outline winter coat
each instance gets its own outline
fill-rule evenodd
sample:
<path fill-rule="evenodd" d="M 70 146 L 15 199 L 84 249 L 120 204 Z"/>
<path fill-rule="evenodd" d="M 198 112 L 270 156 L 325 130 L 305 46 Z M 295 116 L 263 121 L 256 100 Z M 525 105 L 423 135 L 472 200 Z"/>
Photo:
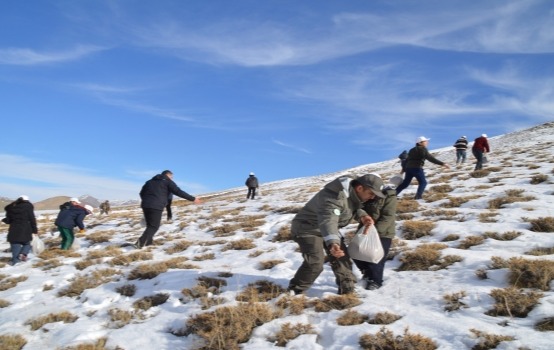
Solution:
<path fill-rule="evenodd" d="M 102 202 L 99 207 L 99 209 L 106 211 L 109 211 L 110 210 L 110 206 L 109 202 Z"/>
<path fill-rule="evenodd" d="M 473 145 L 472 150 L 477 150 L 483 152 L 490 152 L 490 149 L 487 138 L 482 136 L 477 138 L 476 138 Z"/>
<path fill-rule="evenodd" d="M 348 225 L 354 219 L 359 221 L 361 217 L 369 215 L 362 208 L 363 204 L 356 194 L 354 189 L 351 185 L 352 177 L 344 176 L 336 179 L 329 183 L 312 198 L 295 216 L 292 221 L 291 230 L 293 236 L 308 236 L 313 235 L 322 237 L 328 246 L 335 243 L 340 244 L 340 237 L 339 229 Z"/>
<path fill-rule="evenodd" d="M 250 188 L 257 188 L 259 187 L 258 180 L 254 175 L 250 175 L 247 179 L 245 183 L 246 186 Z"/>
<path fill-rule="evenodd" d="M 384 198 L 375 197 L 375 199 L 369 201 L 364 204 L 363 208 L 367 214 L 371 216 L 375 223 L 375 227 L 380 237 L 389 238 L 391 239 L 395 237 L 396 231 L 396 223 L 395 219 L 396 215 L 397 201 L 396 189 L 393 185 L 392 187 L 386 187 L 383 191 L 386 197 Z"/>
<path fill-rule="evenodd" d="M 158 174 L 144 184 L 140 192 L 141 202 L 141 207 L 151 209 L 162 210 L 166 207 L 170 193 L 193 202 L 195 197 L 180 189 L 171 179 L 164 175 Z"/>
<path fill-rule="evenodd" d="M 61 209 L 55 221 L 55 225 L 65 228 L 70 229 L 77 227 L 82 230 L 85 228 L 83 221 L 88 213 L 86 209 L 80 206 L 76 205 L 71 205 L 68 207 L 64 207 L 64 209 Z"/>
<path fill-rule="evenodd" d="M 440 165 L 444 165 L 444 163 L 432 156 L 429 152 L 426 147 L 423 146 L 416 143 L 416 147 L 409 150 L 406 168 L 421 168 L 424 166 L 425 160 L 427 160 L 435 164 Z"/>
<path fill-rule="evenodd" d="M 34 213 L 34 205 L 28 201 L 18 199 L 18 200 L 10 204 L 5 207 L 6 215 L 4 222 L 10 225 L 7 238 L 8 242 L 13 243 L 18 243 L 31 242 L 33 233 L 38 233 L 36 219 Z"/>
<path fill-rule="evenodd" d="M 463 138 L 459 138 L 455 143 L 453 146 L 454 147 L 458 150 L 467 150 L 468 146 L 468 142 L 467 139 Z"/>

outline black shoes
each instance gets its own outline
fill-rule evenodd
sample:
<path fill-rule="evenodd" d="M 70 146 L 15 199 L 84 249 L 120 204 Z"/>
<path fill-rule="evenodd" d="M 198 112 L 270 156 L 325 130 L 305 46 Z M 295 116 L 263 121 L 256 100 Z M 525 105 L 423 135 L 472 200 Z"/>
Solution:
<path fill-rule="evenodd" d="M 365 289 L 368 290 L 376 290 L 380 288 L 382 286 L 376 282 L 375 281 L 370 279 L 364 278 L 364 280 L 366 283 Z"/>

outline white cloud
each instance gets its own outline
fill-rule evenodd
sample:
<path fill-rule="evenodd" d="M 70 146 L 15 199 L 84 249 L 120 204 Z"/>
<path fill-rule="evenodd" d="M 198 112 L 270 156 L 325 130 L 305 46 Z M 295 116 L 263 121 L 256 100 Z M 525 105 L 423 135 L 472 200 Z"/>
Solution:
<path fill-rule="evenodd" d="M 277 140 L 274 139 L 273 142 L 274 143 L 280 146 L 287 148 L 292 149 L 296 151 L 308 154 L 309 154 L 313 153 L 307 149 L 290 144 Z"/>
<path fill-rule="evenodd" d="M 72 49 L 64 51 L 48 51 L 40 52 L 33 49 L 25 48 L 12 48 L 0 49 L 0 64 L 13 65 L 39 65 L 64 62 L 77 60 L 99 51 L 105 50 L 106 48 L 90 45 L 78 45 Z"/>

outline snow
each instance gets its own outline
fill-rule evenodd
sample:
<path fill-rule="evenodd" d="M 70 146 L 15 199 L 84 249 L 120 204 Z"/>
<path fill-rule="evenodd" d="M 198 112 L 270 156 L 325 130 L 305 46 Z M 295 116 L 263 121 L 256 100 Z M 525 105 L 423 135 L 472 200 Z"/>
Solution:
<path fill-rule="evenodd" d="M 376 172 L 388 179 L 399 171 L 397 159 L 362 166 L 335 173 L 262 184 L 263 196 L 253 201 L 245 201 L 246 189 L 241 187 L 204 196 L 204 203 L 197 206 L 175 200 L 174 222 L 163 224 L 155 238 L 158 244 L 150 248 L 154 262 L 185 256 L 197 269 L 171 269 L 151 279 L 128 280 L 126 276 L 137 266 L 150 261 L 134 261 L 127 265 L 109 266 L 110 257 L 105 257 L 81 271 L 74 265 L 93 251 L 103 251 L 109 246 L 121 247 L 124 254 L 138 251 L 124 243 L 134 243 L 143 230 L 140 225 L 141 211 L 137 206 L 115 210 L 108 216 L 94 216 L 87 219 L 87 236 L 109 231 L 110 242 L 94 243 L 81 236 L 78 256 L 59 257 L 60 265 L 50 268 L 35 266 L 44 260 L 31 254 L 28 262 L 13 266 L 8 265 L 7 225 L 0 226 L 0 273 L 3 284 L 8 278 L 24 276 L 28 278 L 12 288 L 0 291 L 0 299 L 11 303 L 0 310 L 0 335 L 20 334 L 27 342 L 23 349 L 56 349 L 94 342 L 103 337 L 107 338 L 106 349 L 192 349 L 200 347 L 202 343 L 198 336 L 181 337 L 171 334 L 169 330 L 182 329 L 189 317 L 218 308 L 202 309 L 199 301 L 185 298 L 181 290 L 195 287 L 199 276 L 217 277 L 225 271 L 230 276 L 218 297 L 226 298 L 226 305 L 236 305 L 235 297 L 250 283 L 266 279 L 285 288 L 302 261 L 295 242 L 273 242 L 281 227 L 287 227 L 295 214 L 275 209 L 300 207 L 327 182 L 345 173 L 361 175 L 368 172 Z M 531 232 L 527 219 L 554 216 L 553 176 L 554 122 L 527 130 L 491 138 L 491 161 L 485 168 L 502 168 L 482 178 L 471 178 L 473 156 L 468 154 L 469 163 L 460 168 L 454 167 L 455 155 L 453 148 L 433 150 L 433 154 L 453 167 L 446 171 L 432 163 L 425 166 L 429 183 L 426 196 L 434 185 L 449 184 L 453 189 L 449 196 L 473 198 L 458 207 L 448 208 L 442 207 L 448 200 L 420 201 L 414 220 L 437 220 L 433 235 L 414 240 L 401 240 L 402 219 L 397 221 L 397 237 L 406 244 L 405 249 L 412 249 L 422 244 L 440 242 L 448 246 L 440 254 L 461 256 L 463 260 L 444 269 L 435 271 L 398 271 L 401 253 L 386 265 L 384 287 L 375 291 L 367 291 L 359 284 L 357 292 L 363 303 L 352 308 L 365 316 L 387 311 L 402 317 L 385 327 L 400 336 L 407 330 L 432 339 L 440 349 L 470 349 L 479 342 L 470 329 L 492 334 L 514 336 L 514 340 L 500 343 L 497 349 L 552 349 L 554 342 L 554 332 L 534 331 L 534 325 L 543 318 L 554 317 L 553 283 L 526 318 L 494 317 L 486 314 L 495 302 L 489 293 L 494 289 L 509 287 L 508 269 L 490 269 L 491 257 L 554 260 L 553 255 L 534 256 L 523 254 L 534 248 L 554 248 L 554 233 Z M 255 328 L 249 341 L 240 346 L 244 349 L 279 349 L 267 339 L 276 334 L 284 323 L 310 323 L 317 334 L 305 334 L 288 342 L 285 349 L 360 349 L 359 336 L 377 333 L 383 326 L 366 323 L 350 326 L 339 326 L 336 320 L 345 310 L 318 312 L 308 307 L 301 315 L 288 314 Z M 112 267 L 120 271 L 112 281 L 84 291 L 77 297 L 59 297 L 58 293 L 70 284 L 73 277 Z M 114 309 L 134 311 L 133 302 L 158 293 L 169 293 L 169 300 L 144 312 L 144 319 L 136 319 L 120 328 L 113 326 L 108 311 Z M 238 229 L 229 237 L 214 237 L 214 229 L 246 215 L 263 216 L 265 223 L 251 231 Z M 330 267 L 326 268 L 306 295 L 310 300 L 334 296 L 337 288 Z M 504 241 L 486 238 L 482 244 L 466 249 L 457 248 L 464 238 L 490 232 L 502 234 L 511 231 L 522 232 L 518 238 Z M 53 247 L 59 242 L 53 223 L 56 212 L 37 212 L 42 239 Z M 53 322 L 33 331 L 27 323 L 31 319 L 67 310 L 79 317 L 74 323 Z M 530 201 L 510 203 L 494 211 L 487 209 L 488 202 L 514 189 L 524 189 L 523 195 L 535 197 Z M 444 310 L 444 295 L 465 291 L 466 295 L 462 300 L 468 307 L 449 312 Z M 256 247 L 248 250 L 223 249 L 227 242 L 251 237 Z M 164 250 L 183 239 L 194 243 L 185 250 L 171 255 Z M 421 213 L 438 209 L 457 211 L 455 219 L 430 216 Z M 121 295 L 115 289 L 126 284 L 136 284 L 136 294 L 130 297 Z M 259 263 L 268 260 L 284 260 L 269 270 L 259 270 Z M 538 174 L 548 175 L 547 181 L 532 186 L 529 179 Z M 481 222 L 478 214 L 494 212 L 493 222 Z M 415 192 L 416 185 L 411 185 L 400 196 L 412 197 Z M 486 270 L 488 279 L 479 279 L 475 274 L 478 269 Z M 442 242 L 451 233 L 460 236 L 456 241 Z M 193 259 L 208 253 L 216 255 L 213 259 Z M 445 175 L 452 175 L 448 181 L 437 183 L 437 179 Z M 343 232 L 357 227 L 351 224 Z"/>

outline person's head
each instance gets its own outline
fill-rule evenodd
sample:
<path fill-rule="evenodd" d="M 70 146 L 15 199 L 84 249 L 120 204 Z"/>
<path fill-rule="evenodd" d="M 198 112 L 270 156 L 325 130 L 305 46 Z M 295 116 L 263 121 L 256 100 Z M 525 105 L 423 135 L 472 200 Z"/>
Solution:
<path fill-rule="evenodd" d="M 73 197 L 69 200 L 73 205 L 77 205 L 81 203 L 80 202 L 78 199 L 79 198 Z"/>
<path fill-rule="evenodd" d="M 430 139 L 423 136 L 421 136 L 416 139 L 416 144 L 424 146 L 428 146 L 427 145 Z"/>
<path fill-rule="evenodd" d="M 169 170 L 165 170 L 160 174 L 167 177 L 170 179 L 173 179 L 173 173 Z"/>
<path fill-rule="evenodd" d="M 385 196 L 382 191 L 383 187 L 383 182 L 380 176 L 376 174 L 371 173 L 359 177 L 353 180 L 351 184 L 354 190 L 360 201 L 365 202 L 369 200 L 376 198 L 374 197 L 384 198 Z"/>

